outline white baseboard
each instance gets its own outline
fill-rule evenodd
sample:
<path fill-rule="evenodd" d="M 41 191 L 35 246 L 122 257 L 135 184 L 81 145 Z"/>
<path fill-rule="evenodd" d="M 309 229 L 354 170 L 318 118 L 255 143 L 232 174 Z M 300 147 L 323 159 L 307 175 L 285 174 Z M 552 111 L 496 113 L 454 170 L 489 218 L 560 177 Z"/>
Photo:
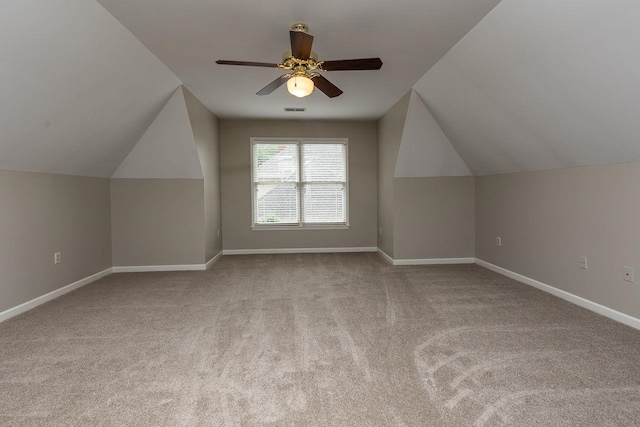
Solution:
<path fill-rule="evenodd" d="M 458 264 L 472 264 L 475 262 L 475 258 L 434 258 L 432 259 L 397 259 L 393 261 L 393 265 L 435 265 Z"/>
<path fill-rule="evenodd" d="M 112 273 L 112 268 L 108 268 L 104 270 L 53 291 L 2 312 L 0 312 L 0 322 L 2 322 L 16 316 L 40 305 L 72 291 L 95 281 Z"/>
<path fill-rule="evenodd" d="M 113 266 L 113 273 L 150 272 L 157 272 L 180 271 L 203 271 L 207 269 L 206 264 L 196 264 L 190 265 L 184 264 L 186 265 L 168 265 L 134 266 Z"/>
<path fill-rule="evenodd" d="M 634 317 L 573 294 L 506 269 L 476 258 L 476 264 L 503 275 L 546 292 L 589 310 L 634 328 L 640 330 L 640 319 Z"/>
<path fill-rule="evenodd" d="M 382 250 L 379 248 L 377 248 L 377 251 L 388 263 L 393 265 L 394 260 L 387 254 Z"/>
<path fill-rule="evenodd" d="M 184 271 L 203 271 L 208 269 L 223 255 L 223 251 L 221 251 L 204 264 L 163 265 L 133 266 L 113 266 L 113 273 L 152 272 Z"/>
<path fill-rule="evenodd" d="M 458 264 L 471 264 L 475 263 L 475 258 L 442 258 L 420 259 L 394 259 L 392 258 L 378 247 L 378 251 L 383 257 L 386 261 L 393 265 L 435 265 Z"/>
<path fill-rule="evenodd" d="M 221 251 L 217 254 L 210 260 L 205 264 L 205 269 L 209 269 L 215 262 L 219 260 L 219 259 L 223 254 L 223 252 Z"/>
<path fill-rule="evenodd" d="M 294 248 L 272 249 L 226 249 L 222 251 L 223 255 L 244 255 L 267 254 L 288 254 L 311 253 L 329 253 L 374 252 L 378 251 L 376 247 L 344 247 L 340 248 Z"/>

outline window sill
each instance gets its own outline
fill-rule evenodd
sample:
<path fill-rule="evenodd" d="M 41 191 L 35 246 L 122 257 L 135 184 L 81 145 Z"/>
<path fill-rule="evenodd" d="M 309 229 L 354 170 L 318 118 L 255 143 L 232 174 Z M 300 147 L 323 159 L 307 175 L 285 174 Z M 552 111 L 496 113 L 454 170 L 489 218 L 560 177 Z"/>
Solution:
<path fill-rule="evenodd" d="M 252 231 L 268 231 L 299 230 L 340 230 L 349 229 L 350 225 L 345 225 L 293 225 L 289 226 L 283 225 L 255 225 L 251 227 Z"/>

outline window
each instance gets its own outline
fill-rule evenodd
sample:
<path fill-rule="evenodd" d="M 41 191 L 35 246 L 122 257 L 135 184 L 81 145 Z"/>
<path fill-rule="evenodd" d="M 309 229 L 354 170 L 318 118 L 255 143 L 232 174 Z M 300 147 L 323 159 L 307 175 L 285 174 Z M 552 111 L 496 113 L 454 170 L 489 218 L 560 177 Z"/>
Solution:
<path fill-rule="evenodd" d="M 285 228 L 344 227 L 348 226 L 347 139 L 278 139 L 252 138 L 251 144 L 252 156 L 252 196 L 253 228 Z"/>

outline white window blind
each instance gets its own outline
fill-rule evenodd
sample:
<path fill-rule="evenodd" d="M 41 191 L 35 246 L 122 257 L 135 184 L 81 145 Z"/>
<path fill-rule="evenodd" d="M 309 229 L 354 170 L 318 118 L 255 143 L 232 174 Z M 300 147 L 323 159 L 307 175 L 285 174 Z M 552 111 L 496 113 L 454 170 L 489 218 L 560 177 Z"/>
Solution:
<path fill-rule="evenodd" d="M 302 183 L 304 223 L 330 224 L 344 224 L 346 220 L 346 146 L 342 144 L 314 144 L 302 144 Z"/>
<path fill-rule="evenodd" d="M 299 153 L 298 144 L 253 144 L 254 197 L 254 224 L 298 224 L 300 220 L 299 198 L 298 194 L 299 180 Z"/>
<path fill-rule="evenodd" d="M 346 140 L 314 141 L 297 140 L 295 141 L 256 141 L 252 143 L 253 209 L 253 222 L 255 226 L 286 226 L 347 225 L 347 149 Z"/>

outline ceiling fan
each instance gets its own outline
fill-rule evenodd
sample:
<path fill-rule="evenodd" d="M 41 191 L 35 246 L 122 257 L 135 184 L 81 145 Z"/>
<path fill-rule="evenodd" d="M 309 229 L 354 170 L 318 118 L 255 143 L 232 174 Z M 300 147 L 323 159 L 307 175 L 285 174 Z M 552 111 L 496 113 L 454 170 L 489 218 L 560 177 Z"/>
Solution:
<path fill-rule="evenodd" d="M 285 52 L 282 56 L 282 63 L 270 63 L 224 60 L 217 60 L 216 64 L 276 68 L 291 71 L 281 76 L 256 93 L 259 95 L 268 95 L 274 91 L 286 82 L 288 91 L 295 96 L 302 97 L 310 95 L 316 87 L 331 99 L 342 94 L 341 90 L 319 73 L 326 71 L 373 70 L 381 69 L 382 63 L 381 58 L 373 58 L 325 61 L 319 61 L 316 53 L 312 51 L 313 36 L 308 33 L 308 25 L 299 23 L 292 26 L 290 32 L 291 50 Z"/>

